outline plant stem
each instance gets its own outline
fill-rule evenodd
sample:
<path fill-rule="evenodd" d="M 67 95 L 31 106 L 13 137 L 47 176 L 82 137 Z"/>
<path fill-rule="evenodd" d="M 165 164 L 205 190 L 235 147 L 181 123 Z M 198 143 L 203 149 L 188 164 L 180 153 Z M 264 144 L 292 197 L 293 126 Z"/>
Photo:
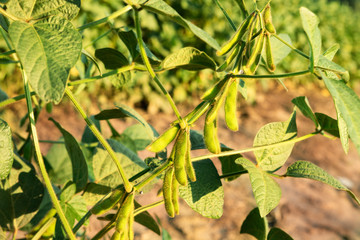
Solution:
<path fill-rule="evenodd" d="M 65 92 L 72 102 L 77 110 L 83 118 L 87 124 L 89 128 L 104 147 L 114 162 L 123 181 L 125 190 L 127 192 L 131 192 L 132 190 L 132 185 L 127 178 L 118 158 L 117 157 L 115 153 L 109 144 L 101 134 L 94 124 L 88 117 L 85 112 L 80 105 L 73 95 L 71 91 L 67 88 L 66 87 Z"/>
<path fill-rule="evenodd" d="M 36 233 L 31 239 L 33 240 L 37 240 L 41 238 L 42 236 L 51 225 L 52 224 L 56 221 L 56 218 L 52 217 L 54 218 L 50 218 Z"/>
<path fill-rule="evenodd" d="M 226 174 L 219 176 L 220 180 L 222 178 L 226 178 L 235 176 L 247 173 L 248 171 L 246 170 L 241 171 L 232 173 Z"/>
<path fill-rule="evenodd" d="M 205 159 L 218 157 L 229 156 L 237 154 L 239 154 L 261 150 L 269 148 L 279 147 L 285 145 L 299 142 L 305 140 L 314 136 L 321 133 L 317 131 L 303 136 L 302 137 L 294 138 L 290 140 L 272 144 L 262 146 L 258 146 L 250 148 L 239 150 L 234 150 L 230 151 L 222 152 L 218 154 L 210 154 L 192 158 L 192 161 L 197 161 Z"/>
<path fill-rule="evenodd" d="M 20 19 L 15 16 L 14 16 L 6 11 L 0 6 L 0 14 L 1 14 L 10 19 L 14 21 L 17 21 L 22 20 Z"/>
<path fill-rule="evenodd" d="M 8 38 L 7 34 L 3 28 L 1 26 L 0 29 L 1 34 L 3 37 L 7 45 L 7 47 L 11 50 L 9 51 L 13 50 L 12 46 L 11 45 L 10 39 Z M 0 9 L 2 9 L 1 6 Z"/>
<path fill-rule="evenodd" d="M 41 152 L 37 132 L 35 124 L 34 112 L 33 110 L 30 92 L 28 79 L 23 69 L 21 69 L 23 75 L 26 100 L 29 116 L 29 120 L 32 134 L 35 151 L 37 158 L 40 171 L 44 180 L 45 185 L 49 194 L 54 207 L 68 236 L 72 240 L 76 240 L 76 239 L 67 220 L 55 193 L 54 189 L 52 188 L 52 184 L 46 170 L 45 164 Z"/>
<path fill-rule="evenodd" d="M 166 161 L 165 163 L 160 166 L 156 169 L 152 173 L 151 175 L 140 182 L 136 185 L 134 187 L 135 191 L 138 191 L 143 187 L 150 182 L 159 175 L 167 168 L 173 163 L 170 161 Z"/>
<path fill-rule="evenodd" d="M 140 207 L 134 210 L 134 216 L 135 216 L 150 209 L 158 206 L 164 203 L 164 200 L 160 200 L 158 201 L 145 206 Z"/>
<path fill-rule="evenodd" d="M 6 107 L 6 106 L 16 102 L 25 98 L 25 94 L 21 94 L 21 95 L 16 96 L 12 98 L 10 98 L 1 102 L 0 103 L 0 108 Z M 30 92 L 30 96 L 31 96 L 35 95 L 35 92 Z"/>
<path fill-rule="evenodd" d="M 220 0 L 213 0 L 215 3 L 220 9 L 224 15 L 231 27 L 235 32 L 237 29 L 234 23 L 226 11 L 222 6 L 219 1 Z"/>
<path fill-rule="evenodd" d="M 0 53 L 0 56 L 3 56 L 10 55 L 16 52 L 15 50 L 11 50 L 6 52 Z"/>
<path fill-rule="evenodd" d="M 135 8 L 134 12 L 135 24 L 138 41 L 141 56 L 146 67 L 148 71 L 152 78 L 158 86 L 159 87 L 161 91 L 167 99 L 180 122 L 182 118 L 172 98 L 158 78 L 151 65 L 145 50 L 144 44 L 142 38 L 142 33 L 140 25 L 140 21 L 138 12 Z"/>
<path fill-rule="evenodd" d="M 278 74 L 262 75 L 247 75 L 243 74 L 237 75 L 231 75 L 231 77 L 236 78 L 245 78 L 260 79 L 271 78 L 269 79 L 276 78 L 286 78 L 291 77 L 304 75 L 312 73 L 308 70 L 304 70 L 304 71 L 295 72 L 282 74 Z"/>
<path fill-rule="evenodd" d="M 307 55 L 301 51 L 297 49 L 293 46 L 284 40 L 276 34 L 273 34 L 274 38 L 275 37 L 284 44 L 300 55 L 307 59 L 310 59 L 308 55 Z"/>
<path fill-rule="evenodd" d="M 79 31 L 85 30 L 85 29 L 102 24 L 107 22 L 118 17 L 132 9 L 133 8 L 129 5 L 128 5 L 123 8 L 115 12 L 108 16 L 101 19 L 97 20 L 96 21 L 85 24 L 79 27 L 78 28 Z"/>

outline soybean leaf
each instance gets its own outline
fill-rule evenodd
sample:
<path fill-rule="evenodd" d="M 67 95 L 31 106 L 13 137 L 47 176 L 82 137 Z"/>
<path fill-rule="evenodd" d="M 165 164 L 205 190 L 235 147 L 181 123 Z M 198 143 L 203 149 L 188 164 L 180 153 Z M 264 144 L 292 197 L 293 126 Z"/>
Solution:
<path fill-rule="evenodd" d="M 270 123 L 262 127 L 258 132 L 254 140 L 253 147 L 269 145 L 286 141 L 291 140 L 297 136 L 296 115 L 295 110 L 288 120 L 283 122 L 276 122 Z M 258 150 L 254 151 L 255 156 L 258 163 L 261 168 L 266 171 L 273 171 L 277 169 L 283 165 L 286 161 L 290 155 L 294 145 L 294 143 L 289 143 L 281 146 L 274 147 L 270 147 L 262 150 Z"/>
<path fill-rule="evenodd" d="M 203 136 L 199 131 L 194 130 L 190 130 L 190 136 L 191 146 L 191 150 L 206 149 L 206 147 Z"/>
<path fill-rule="evenodd" d="M 167 233 L 169 232 L 164 229 L 162 229 L 162 240 L 172 240 L 172 239 L 169 233 Z"/>
<path fill-rule="evenodd" d="M 6 178 L 9 174 L 13 164 L 14 155 L 13 151 L 14 151 L 13 147 L 11 130 L 8 124 L 4 120 L 0 119 L 0 154 L 1 158 L 0 163 L 0 180 L 2 180 Z"/>
<path fill-rule="evenodd" d="M 321 168 L 310 162 L 304 161 L 296 161 L 296 162 L 289 166 L 285 175 L 283 176 L 289 177 L 306 178 L 316 180 L 327 184 L 339 190 L 347 191 L 352 198 L 360 205 L 360 201 L 359 200 L 354 194 L 354 193 L 347 188 L 339 181 L 329 174 L 324 170 Z"/>
<path fill-rule="evenodd" d="M 293 240 L 293 238 L 287 234 L 287 233 L 282 230 L 278 228 L 271 228 L 271 229 L 268 234 L 267 240 Z"/>
<path fill-rule="evenodd" d="M 98 147 L 95 154 L 93 158 L 93 169 L 96 183 L 113 188 L 115 188 L 119 185 L 122 184 L 122 180 L 115 164 L 109 155 L 107 151 L 102 148 Z M 135 175 L 148 166 L 137 156 L 137 155 L 117 141 L 109 139 L 108 141 L 111 146 L 115 152 L 118 159 L 124 170 L 129 178 Z M 140 181 L 141 179 L 136 180 Z"/>
<path fill-rule="evenodd" d="M 4 181 L 0 181 L 0 225 L 3 229 L 12 230 L 14 225 L 21 228 L 29 223 L 36 213 L 41 203 L 43 197 L 44 191 L 43 185 L 37 177 L 34 168 L 28 163 L 17 157 L 13 163 L 13 167 L 8 178 Z"/>
<path fill-rule="evenodd" d="M 80 9 L 81 1 L 79 0 L 60 0 L 54 1 L 32 0 L 9 0 L 7 4 L 7 11 L 19 18 L 26 19 L 38 19 L 43 18 L 48 16 L 57 15 L 62 16 L 70 20 L 76 17 Z"/>
<path fill-rule="evenodd" d="M 344 152 L 347 154 L 349 150 L 349 133 L 347 125 L 341 113 L 336 106 L 337 116 L 337 117 L 339 132 L 340 138 Z"/>
<path fill-rule="evenodd" d="M 302 21 L 303 28 L 306 33 L 310 46 L 310 70 L 312 71 L 315 65 L 316 66 L 317 65 L 321 54 L 321 35 L 320 31 L 318 27 L 319 21 L 318 17 L 312 12 L 308 9 L 304 7 L 300 7 L 300 13 Z"/>
<path fill-rule="evenodd" d="M 297 106 L 304 116 L 310 119 L 314 122 L 316 127 L 320 126 L 319 125 L 318 119 L 316 117 L 313 111 L 307 98 L 308 97 L 302 96 L 295 98 L 292 101 L 293 104 Z"/>
<path fill-rule="evenodd" d="M 147 130 L 146 129 L 142 124 L 136 124 L 129 127 L 124 130 L 122 136 L 127 136 L 131 140 L 133 144 L 135 144 L 136 151 L 140 151 L 145 149 L 152 141 L 152 137 L 147 134 L 146 133 Z"/>
<path fill-rule="evenodd" d="M 111 82 L 113 86 L 117 89 L 120 89 L 132 81 L 132 72 L 128 71 L 124 71 L 126 72 L 119 72 L 115 75 L 110 76 Z"/>
<path fill-rule="evenodd" d="M 130 117 L 127 114 L 118 109 L 106 109 L 95 115 L 94 118 L 97 120 L 105 120 L 114 119 Z"/>
<path fill-rule="evenodd" d="M 333 77 L 337 74 L 341 76 L 343 76 L 344 80 L 348 81 L 349 75 L 348 71 L 346 69 L 330 60 L 327 58 L 321 55 L 320 54 L 319 60 L 316 66 L 322 70 L 326 71 L 329 77 Z M 331 74 L 331 72 L 333 73 L 337 73 L 335 74 Z M 329 75 L 330 74 L 332 75 Z"/>
<path fill-rule="evenodd" d="M 76 193 L 76 185 L 71 181 L 70 181 L 66 183 L 61 192 L 60 196 L 60 200 L 64 202 L 66 202 L 70 200 Z"/>
<path fill-rule="evenodd" d="M 83 197 L 87 205 L 92 206 L 94 205 L 100 200 L 113 189 L 109 188 L 111 187 L 106 186 L 91 182 L 91 183 L 88 184 L 84 192 Z"/>
<path fill-rule="evenodd" d="M 50 118 L 62 134 L 64 138 L 65 144 L 66 149 L 71 161 L 72 167 L 72 180 L 76 185 L 76 191 L 78 192 L 85 188 L 88 178 L 88 170 L 85 158 L 81 149 L 78 143 L 74 137 L 68 132 L 57 122 L 54 119 Z"/>
<path fill-rule="evenodd" d="M 244 167 L 248 171 L 251 184 L 256 202 L 259 209 L 260 215 L 262 217 L 264 217 L 272 210 L 277 206 L 280 200 L 281 196 L 281 190 L 278 184 L 272 179 L 268 173 L 255 166 L 252 162 L 243 158 L 236 160 L 236 162 Z"/>
<path fill-rule="evenodd" d="M 121 67 L 129 65 L 129 61 L 128 60 L 122 53 L 115 49 L 109 48 L 103 48 L 99 49 L 96 49 L 95 52 L 95 57 L 101 60 L 105 66 L 106 69 L 114 69 L 121 68 Z"/>
<path fill-rule="evenodd" d="M 10 21 L 1 14 L 0 15 L 0 26 L 7 32 L 8 32 L 9 22 Z"/>
<path fill-rule="evenodd" d="M 84 49 L 82 49 L 82 54 L 86 56 L 94 65 L 95 63 L 95 65 L 98 70 L 100 74 L 101 76 L 102 74 L 102 72 L 100 67 L 98 63 L 94 57 L 88 52 Z"/>
<path fill-rule="evenodd" d="M 64 93 L 66 84 L 70 70 L 75 64 L 81 54 L 82 44 L 82 40 L 81 36 L 72 23 L 64 18 L 55 16 L 39 20 L 33 24 L 17 21 L 11 23 L 9 30 L 9 34 L 17 53 L 23 66 L 30 83 L 35 92 L 39 95 L 41 99 L 47 102 L 51 101 L 55 103 L 59 103 Z"/>
<path fill-rule="evenodd" d="M 210 159 L 206 159 L 199 161 L 193 162 L 194 167 L 197 181 L 195 182 L 191 182 L 186 186 L 180 186 L 179 190 L 179 194 L 193 210 L 201 214 L 202 216 L 216 219 L 221 217 L 223 213 L 224 195 L 224 191 L 217 171 L 214 165 Z"/>
<path fill-rule="evenodd" d="M 162 15 L 190 30 L 198 37 L 209 45 L 216 50 L 220 50 L 220 47 L 216 40 L 203 30 L 196 26 L 194 24 L 180 16 L 176 10 L 174 9 L 165 2 L 162 0 L 154 0 L 150 1 L 147 1 L 140 5 L 145 9 L 154 12 L 154 13 Z"/>
<path fill-rule="evenodd" d="M 206 53 L 192 47 L 185 47 L 167 56 L 162 62 L 162 67 L 165 69 L 181 68 L 189 70 L 199 70 L 209 68 L 215 70 L 216 68 L 216 64 L 213 59 L 209 57 Z"/>
<path fill-rule="evenodd" d="M 80 221 L 79 220 L 88 212 L 87 207 L 85 202 L 82 196 L 78 195 L 76 195 L 67 201 L 60 201 L 62 208 L 67 219 L 71 227 L 72 226 L 73 226 L 76 220 Z"/>
<path fill-rule="evenodd" d="M 326 86 L 333 98 L 339 117 L 340 114 L 346 124 L 347 128 L 350 138 L 354 143 L 359 153 L 360 153 L 360 100 L 356 93 L 342 81 L 337 80 L 329 78 L 322 73 L 321 75 Z M 340 130 L 340 136 L 344 128 L 339 126 Z"/>
<path fill-rule="evenodd" d="M 231 181 L 237 179 L 241 174 L 246 173 L 246 170 L 240 165 L 235 163 L 235 160 L 239 158 L 243 158 L 241 154 L 235 154 L 235 155 L 220 157 L 219 158 L 219 159 L 221 163 L 222 174 L 225 175 L 240 172 L 242 172 L 238 175 L 237 175 L 225 178 L 226 181 Z M 222 151 L 230 150 L 232 149 L 223 148 Z"/>
<path fill-rule="evenodd" d="M 260 216 L 259 208 L 254 208 L 248 215 L 244 221 L 241 227 L 240 233 L 245 233 L 249 234 L 253 236 L 258 240 L 265 240 L 267 235 L 267 231 L 268 225 L 266 218 Z"/>
<path fill-rule="evenodd" d="M 320 113 L 315 113 L 316 117 L 318 120 L 322 130 L 323 130 L 333 135 L 334 136 L 339 138 L 340 137 L 339 132 L 338 124 L 337 120 L 334 119 L 324 114 Z"/>
<path fill-rule="evenodd" d="M 159 225 L 151 215 L 146 211 L 135 216 L 134 220 L 138 223 L 146 227 L 154 232 L 159 235 L 161 234 L 161 232 L 159 226 Z M 141 205 L 135 201 L 135 208 L 137 208 L 141 207 Z"/>
<path fill-rule="evenodd" d="M 0 91 L 0 102 L 7 100 L 9 98 L 7 94 L 6 95 L 6 91 L 5 93 L 1 88 Z"/>
<path fill-rule="evenodd" d="M 340 47 L 341 46 L 337 43 L 333 45 L 329 48 L 323 53 L 323 56 L 329 60 L 332 60 L 338 51 Z"/>

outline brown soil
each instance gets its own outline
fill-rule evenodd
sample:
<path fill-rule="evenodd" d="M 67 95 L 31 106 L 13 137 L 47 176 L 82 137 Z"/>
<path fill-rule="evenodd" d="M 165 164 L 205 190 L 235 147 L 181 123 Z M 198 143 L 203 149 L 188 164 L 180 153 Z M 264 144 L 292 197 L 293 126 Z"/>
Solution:
<path fill-rule="evenodd" d="M 278 207 L 269 214 L 268 218 L 271 225 L 282 229 L 288 233 L 295 239 L 303 239 L 314 240 L 321 239 L 334 240 L 349 239 L 353 240 L 360 239 L 360 209 L 349 197 L 346 192 L 340 192 L 322 183 L 303 179 L 284 179 L 278 181 L 282 190 L 282 198 Z M 181 201 L 181 214 L 173 219 L 167 218 L 163 205 L 149 211 L 159 217 L 163 226 L 171 235 L 173 240 L 182 239 L 192 240 L 213 239 L 252 239 L 248 236 L 240 236 L 239 232 L 242 222 L 251 209 L 255 207 L 255 202 L 253 198 L 248 176 L 244 175 L 232 182 L 224 182 L 225 199 L 224 214 L 220 219 L 208 219 L 201 216 L 188 207 L 185 202 Z M 280 88 L 275 88 L 270 91 L 258 94 L 256 98 L 257 102 L 254 106 L 242 105 L 240 118 L 241 122 L 239 131 L 235 133 L 227 129 L 221 116 L 220 120 L 219 137 L 223 143 L 235 149 L 239 149 L 251 147 L 254 137 L 261 126 L 270 122 L 287 120 L 293 110 L 291 99 L 297 96 L 306 95 L 314 110 L 328 114 L 335 118 L 333 102 L 326 92 L 316 89 L 305 92 L 297 87 L 297 92 L 287 92 Z M 355 147 L 351 144 L 349 154 L 345 154 L 338 139 L 331 140 L 322 136 L 316 136 L 304 142 L 296 144 L 287 166 L 297 160 L 305 160 L 310 161 L 325 169 L 349 187 L 355 194 L 360 195 L 360 159 Z M 74 111 L 72 107 L 60 107 L 55 107 L 51 116 L 58 121 L 69 131 L 79 139 L 84 128 L 85 124 Z M 39 121 L 39 131 L 40 139 L 57 140 L 60 134 L 47 119 L 50 115 L 42 114 Z M 144 117 L 161 133 L 175 117 L 165 114 L 159 114 L 151 116 L 139 110 Z M 162 239 L 142 226 L 135 224 L 135 239 L 148 240 Z M 312 122 L 298 113 L 297 122 L 300 136 L 313 131 Z M 138 200 L 143 204 L 150 203 L 158 199 L 155 192 L 139 196 Z M 120 132 L 131 123 L 124 121 L 112 121 Z M 88 226 L 88 233 L 92 234 L 99 230 L 106 223 L 102 223 Z M 219 170 L 220 167 L 219 160 L 215 159 L 214 163 Z M 49 144 L 42 144 L 44 152 L 49 148 Z M 99 111 L 95 109 L 89 109 L 89 113 L 94 114 Z M 254 156 L 248 153 L 247 158 L 254 160 Z M 201 129 L 203 123 L 199 123 L 196 129 Z M 142 152 L 140 156 L 145 157 L 148 153 Z M 279 173 L 284 173 L 284 169 L 280 169 Z M 104 126 L 105 135 L 108 130 Z M 194 152 L 194 156 L 202 153 Z M 186 112 L 184 106 L 181 112 Z"/>

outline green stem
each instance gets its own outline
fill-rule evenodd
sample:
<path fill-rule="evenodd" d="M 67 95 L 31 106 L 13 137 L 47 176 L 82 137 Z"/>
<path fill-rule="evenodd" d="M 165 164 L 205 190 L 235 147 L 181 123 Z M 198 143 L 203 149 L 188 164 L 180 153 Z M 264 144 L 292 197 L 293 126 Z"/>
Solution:
<path fill-rule="evenodd" d="M 245 19 L 248 15 L 248 12 L 246 8 L 246 6 L 244 0 L 235 0 L 238 5 L 239 6 L 244 17 Z"/>
<path fill-rule="evenodd" d="M 286 141 L 267 145 L 254 147 L 240 150 L 234 150 L 230 151 L 222 152 L 218 154 L 210 154 L 192 158 L 192 161 L 197 161 L 205 159 L 218 157 L 229 156 L 237 154 L 239 154 L 261 150 L 278 147 L 289 144 L 294 144 L 312 137 L 320 133 L 320 132 L 317 131 L 303 136 Z"/>
<path fill-rule="evenodd" d="M 60 141 L 46 140 L 39 140 L 40 143 L 58 144 L 65 144 L 65 142 L 64 141 Z M 86 147 L 90 147 L 89 148 L 98 146 L 98 142 L 90 143 L 84 143 L 80 142 L 79 145 Z"/>
<path fill-rule="evenodd" d="M 164 203 L 164 200 L 160 200 L 158 201 L 153 203 L 145 206 L 140 207 L 134 210 L 134 216 L 141 214 L 141 213 L 146 211 L 150 209 L 158 206 Z"/>
<path fill-rule="evenodd" d="M 266 79 L 279 78 L 287 78 L 291 77 L 304 75 L 312 73 L 309 71 L 311 70 L 305 70 L 303 71 L 295 72 L 283 74 L 279 74 L 261 75 L 247 75 L 243 74 L 237 75 L 231 75 L 231 77 L 236 78 L 246 78 L 259 79 L 263 79 L 268 78 Z"/>
<path fill-rule="evenodd" d="M 10 19 L 14 21 L 17 21 L 22 20 L 20 19 L 15 16 L 14 16 L 6 11 L 0 6 L 0 14 L 1 14 Z"/>
<path fill-rule="evenodd" d="M 111 29 L 106 32 L 102 34 L 88 44 L 84 46 L 84 49 L 88 49 L 87 48 L 94 45 L 95 43 L 96 42 L 104 37 L 113 31 L 113 29 Z"/>
<path fill-rule="evenodd" d="M 114 162 L 122 179 L 124 183 L 124 187 L 126 192 L 131 192 L 132 190 L 132 185 L 127 178 L 118 158 L 117 157 L 115 153 L 109 144 L 101 134 L 94 124 L 88 117 L 85 112 L 80 105 L 73 95 L 71 91 L 67 88 L 66 87 L 65 92 L 72 102 L 77 110 L 83 118 L 87 124 L 89 128 L 104 147 Z"/>
<path fill-rule="evenodd" d="M 156 169 L 152 173 L 151 175 L 140 182 L 134 186 L 135 191 L 139 191 L 139 190 L 150 182 L 159 175 L 167 168 L 173 163 L 170 161 L 166 161 L 165 163 L 160 166 Z"/>
<path fill-rule="evenodd" d="M 10 55 L 16 52 L 15 50 L 11 50 L 6 52 L 0 53 L 0 56 L 3 56 Z"/>
<path fill-rule="evenodd" d="M 222 178 L 226 178 L 235 176 L 247 173 L 249 171 L 245 170 L 242 170 L 244 171 L 233 172 L 235 173 L 224 174 L 218 177 L 221 179 Z"/>
<path fill-rule="evenodd" d="M 79 80 L 73 81 L 68 83 L 69 86 L 73 86 L 78 85 L 85 83 L 89 83 L 102 79 L 106 78 L 110 76 L 118 74 L 124 72 L 134 70 L 146 70 L 143 66 L 135 64 L 130 64 L 132 65 L 125 66 L 115 70 L 107 72 L 100 76 L 97 76 Z"/>
<path fill-rule="evenodd" d="M 72 240 L 76 240 L 76 239 L 67 220 L 55 193 L 54 189 L 52 188 L 52 184 L 46 170 L 45 164 L 41 153 L 35 122 L 34 112 L 33 110 L 31 98 L 28 79 L 24 71 L 22 70 L 23 77 L 24 81 L 24 85 L 27 105 L 31 130 L 35 151 L 37 158 L 40 171 L 44 180 L 45 185 L 49 194 L 54 207 L 68 236 Z"/>
<path fill-rule="evenodd" d="M 178 119 L 181 121 L 181 116 L 172 98 L 158 78 L 151 65 L 145 50 L 144 44 L 142 38 L 142 31 L 141 31 L 139 15 L 137 10 L 134 11 L 135 24 L 138 41 L 140 52 L 141 55 L 144 63 L 148 71 L 152 78 L 158 86 L 159 87 L 161 91 L 167 99 L 171 106 Z"/>
<path fill-rule="evenodd" d="M 235 32 L 237 29 L 234 23 L 226 11 L 222 6 L 218 0 L 213 0 L 215 3 L 220 9 L 224 15 L 228 22 L 231 26 L 231 27 Z"/>
<path fill-rule="evenodd" d="M 1 26 L 0 29 L 1 34 L 3 37 L 6 43 L 8 48 L 11 50 L 13 50 L 10 40 L 7 35 L 7 34 L 3 28 Z M 1 6 L 0 9 L 2 9 Z"/>
<path fill-rule="evenodd" d="M 113 219 L 113 220 L 109 222 L 106 226 L 99 231 L 91 240 L 97 240 L 102 238 L 109 230 L 115 226 L 115 220 L 117 219 Z"/>
<path fill-rule="evenodd" d="M 97 20 L 93 22 L 88 23 L 79 27 L 78 28 L 79 31 L 85 30 L 85 29 L 102 24 L 107 22 L 118 17 L 132 9 L 133 8 L 129 5 L 128 5 L 123 8 L 115 12 L 108 16 L 101 19 Z"/>
<path fill-rule="evenodd" d="M 0 103 L 0 108 L 6 107 L 6 106 L 16 102 L 25 98 L 25 94 L 21 94 L 21 95 L 16 96 L 12 98 L 10 98 L 1 102 Z M 31 96 L 35 95 L 35 92 L 30 92 L 30 96 Z"/>
<path fill-rule="evenodd" d="M 273 34 L 274 38 L 275 37 L 284 44 L 300 55 L 307 59 L 310 59 L 308 55 L 307 55 L 301 51 L 297 49 L 293 46 L 284 40 L 276 34 Z"/>

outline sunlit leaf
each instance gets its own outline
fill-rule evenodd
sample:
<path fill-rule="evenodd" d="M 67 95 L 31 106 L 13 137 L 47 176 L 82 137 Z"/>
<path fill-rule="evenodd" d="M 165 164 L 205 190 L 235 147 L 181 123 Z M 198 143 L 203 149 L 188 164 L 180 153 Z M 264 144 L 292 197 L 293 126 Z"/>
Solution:
<path fill-rule="evenodd" d="M 1 158 L 0 163 L 0 180 L 2 180 L 6 178 L 9 174 L 12 167 L 14 157 L 13 153 L 14 149 L 13 148 L 12 135 L 11 130 L 9 126 L 4 120 L 0 119 L 0 154 Z"/>

